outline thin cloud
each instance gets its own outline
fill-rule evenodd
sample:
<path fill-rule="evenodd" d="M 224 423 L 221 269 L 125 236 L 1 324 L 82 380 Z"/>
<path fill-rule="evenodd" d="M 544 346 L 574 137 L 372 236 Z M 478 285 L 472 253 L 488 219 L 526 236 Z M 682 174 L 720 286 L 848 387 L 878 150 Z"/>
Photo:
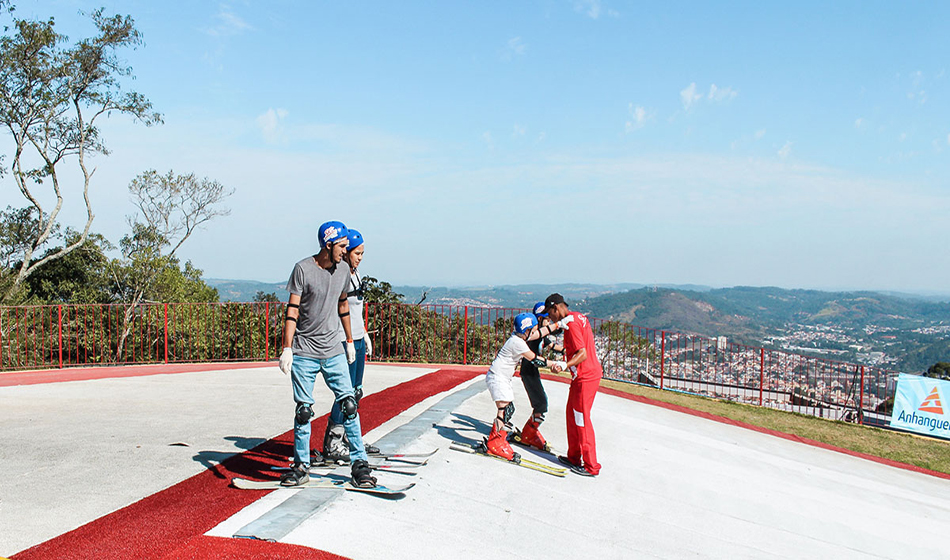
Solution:
<path fill-rule="evenodd" d="M 205 32 L 213 37 L 235 36 L 254 28 L 243 19 L 232 11 L 229 6 L 221 5 L 219 11 L 214 17 L 217 22 L 214 26 L 206 29 Z"/>
<path fill-rule="evenodd" d="M 509 39 L 501 54 L 501 58 L 506 61 L 509 61 L 516 57 L 524 56 L 527 46 L 521 37 L 517 36 Z"/>
<path fill-rule="evenodd" d="M 694 82 L 688 86 L 682 90 L 681 89 L 680 95 L 684 110 L 688 112 L 703 96 L 699 93 L 697 91 L 696 83 Z"/>
<path fill-rule="evenodd" d="M 715 102 L 720 102 L 734 99 L 738 94 L 738 92 L 730 87 L 721 88 L 716 86 L 716 84 L 711 84 L 708 95 L 708 99 Z"/>
<path fill-rule="evenodd" d="M 864 118 L 857 118 L 854 124 L 855 128 L 860 129 L 864 126 L 865 122 Z"/>
<path fill-rule="evenodd" d="M 260 115 L 256 118 L 256 122 L 262 133 L 264 139 L 267 143 L 272 144 L 278 143 L 283 137 L 283 132 L 282 121 L 290 114 L 284 109 L 280 108 L 276 109 L 270 107 L 266 112 Z"/>
<path fill-rule="evenodd" d="M 793 143 L 791 141 L 787 141 L 783 147 L 778 150 L 777 154 L 781 160 L 786 160 L 791 153 Z"/>
<path fill-rule="evenodd" d="M 754 134 L 754 138 L 755 140 L 759 140 L 763 138 L 766 134 L 766 130 L 764 127 L 763 129 L 757 130 Z"/>
<path fill-rule="evenodd" d="M 526 133 L 526 127 L 523 126 L 516 123 L 513 126 L 512 138 L 524 137 Z"/>
<path fill-rule="evenodd" d="M 633 131 L 643 127 L 648 119 L 649 115 L 644 107 L 630 103 L 629 105 L 628 112 L 629 117 L 625 124 L 625 129 L 628 134 Z"/>

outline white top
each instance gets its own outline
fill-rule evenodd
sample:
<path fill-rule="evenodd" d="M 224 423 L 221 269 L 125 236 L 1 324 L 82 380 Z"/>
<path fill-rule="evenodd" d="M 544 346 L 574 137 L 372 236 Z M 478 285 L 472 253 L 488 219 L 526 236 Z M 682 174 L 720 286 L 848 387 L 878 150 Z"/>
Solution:
<path fill-rule="evenodd" d="M 515 369 L 522 359 L 522 355 L 531 351 L 525 340 L 513 333 L 499 351 L 489 369 L 489 374 L 511 377 L 514 375 Z"/>
<path fill-rule="evenodd" d="M 364 311 L 363 307 L 364 303 L 362 295 L 348 295 L 347 299 L 349 305 L 351 332 L 352 337 L 354 341 L 364 338 L 366 333 L 363 315 Z M 348 294 L 359 291 L 362 281 L 354 270 L 350 275 L 350 279 L 346 290 Z M 342 321 L 339 328 L 339 332 L 343 333 Z"/>

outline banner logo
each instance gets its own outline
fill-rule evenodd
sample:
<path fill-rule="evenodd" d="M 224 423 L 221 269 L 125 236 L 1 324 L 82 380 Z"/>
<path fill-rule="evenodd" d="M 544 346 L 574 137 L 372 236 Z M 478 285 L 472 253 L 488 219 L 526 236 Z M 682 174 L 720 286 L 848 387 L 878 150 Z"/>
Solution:
<path fill-rule="evenodd" d="M 930 393 L 922 403 L 918 409 L 918 411 L 932 413 L 940 415 L 944 414 L 938 387 L 934 387 Z"/>

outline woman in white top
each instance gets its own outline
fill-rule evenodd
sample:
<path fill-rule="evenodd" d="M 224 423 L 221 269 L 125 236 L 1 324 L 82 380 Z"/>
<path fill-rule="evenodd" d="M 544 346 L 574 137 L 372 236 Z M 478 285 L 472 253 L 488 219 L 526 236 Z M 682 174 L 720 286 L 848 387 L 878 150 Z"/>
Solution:
<path fill-rule="evenodd" d="M 359 402 L 363 394 L 362 386 L 366 357 L 372 355 L 372 344 L 364 323 L 364 286 L 358 272 L 358 267 L 364 255 L 365 247 L 362 235 L 356 229 L 348 229 L 348 238 L 349 244 L 345 258 L 351 270 L 347 299 L 349 304 L 351 332 L 355 349 L 355 360 L 349 364 L 349 372 L 357 403 Z M 345 462 L 349 456 L 348 442 L 342 429 L 343 415 L 339 402 L 334 404 L 331 410 L 324 441 L 323 454 L 324 461 Z M 367 453 L 378 453 L 379 449 L 364 442 Z"/>

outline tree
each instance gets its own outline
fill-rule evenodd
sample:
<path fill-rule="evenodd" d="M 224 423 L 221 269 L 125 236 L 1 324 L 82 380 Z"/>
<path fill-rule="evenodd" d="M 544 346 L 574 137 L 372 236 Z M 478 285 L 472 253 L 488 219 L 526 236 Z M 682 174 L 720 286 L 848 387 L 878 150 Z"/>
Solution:
<path fill-rule="evenodd" d="M 401 303 L 403 295 L 395 292 L 389 282 L 380 281 L 371 276 L 367 276 L 362 279 L 364 286 L 364 298 L 367 303 Z"/>
<path fill-rule="evenodd" d="M 131 68 L 122 65 L 116 53 L 121 49 L 141 45 L 141 37 L 130 16 L 107 16 L 100 10 L 90 16 L 98 32 L 69 46 L 65 37 L 55 32 L 53 18 L 44 21 L 13 18 L 0 41 L 0 123 L 12 137 L 12 159 L 9 169 L 16 185 L 29 204 L 33 222 L 24 243 L 19 246 L 18 266 L 0 297 L 0 303 L 8 301 L 29 276 L 45 263 L 60 258 L 81 247 L 88 237 L 94 217 L 89 195 L 95 168 L 89 168 L 88 157 L 109 154 L 96 122 L 113 114 L 126 114 L 147 125 L 161 122 L 161 115 L 151 111 L 151 103 L 137 92 L 123 90 L 122 80 L 131 77 Z M 86 213 L 85 223 L 70 242 L 37 258 L 38 252 L 55 234 L 64 200 L 62 178 L 69 175 L 63 169 L 74 162 L 82 178 L 82 192 Z M 43 199 L 49 198 L 48 187 L 56 203 L 49 210 Z"/>
<path fill-rule="evenodd" d="M 928 369 L 924 375 L 927 377 L 936 378 L 946 380 L 950 380 L 950 363 L 946 362 L 937 362 L 928 368 Z"/>
<path fill-rule="evenodd" d="M 121 257 L 110 264 L 116 297 L 124 306 L 124 320 L 116 355 L 121 357 L 125 340 L 132 328 L 132 319 L 136 308 L 144 301 L 186 301 L 181 298 L 205 297 L 209 301 L 217 301 L 217 290 L 207 287 L 200 279 L 201 271 L 186 263 L 184 272 L 180 270 L 176 252 L 198 227 L 212 219 L 230 213 L 220 202 L 234 192 L 215 181 L 204 179 L 198 180 L 194 174 L 176 175 L 172 170 L 163 176 L 151 169 L 133 179 L 128 189 L 140 214 L 129 218 L 131 232 L 120 240 Z"/>
<path fill-rule="evenodd" d="M 100 234 L 90 233 L 85 241 L 75 250 L 58 259 L 47 261 L 38 267 L 25 281 L 30 298 L 45 304 L 61 303 L 80 304 L 104 304 L 112 302 L 112 285 L 107 270 L 109 262 L 106 252 L 114 249 L 113 245 Z M 67 231 L 65 238 L 66 245 L 74 243 L 80 233 L 73 231 Z M 60 250 L 53 247 L 50 252 Z"/>

